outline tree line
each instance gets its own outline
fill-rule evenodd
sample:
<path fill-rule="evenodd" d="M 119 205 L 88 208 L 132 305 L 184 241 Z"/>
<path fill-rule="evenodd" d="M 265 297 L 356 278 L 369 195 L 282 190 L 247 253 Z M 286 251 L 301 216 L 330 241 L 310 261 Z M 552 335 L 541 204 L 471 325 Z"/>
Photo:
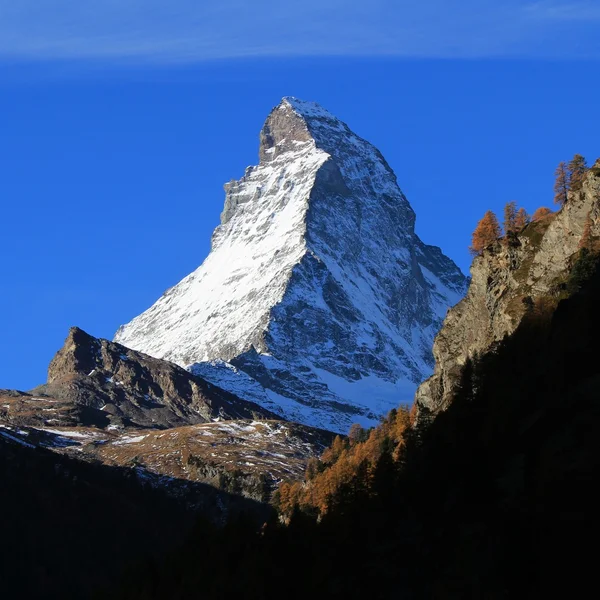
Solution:
<path fill-rule="evenodd" d="M 514 334 L 501 341 L 494 351 L 467 361 L 450 406 L 436 417 L 421 415 L 416 425 L 406 409 L 393 410 L 378 427 L 368 430 L 354 425 L 349 438 L 337 438 L 321 459 L 310 464 L 304 484 L 284 484 L 280 490 L 279 515 L 275 514 L 259 529 L 248 520 L 236 519 L 219 529 L 200 522 L 184 545 L 165 559 L 147 561 L 127 574 L 120 588 L 97 597 L 118 600 L 238 598 L 261 600 L 280 598 L 399 598 L 430 600 L 585 597 L 596 581 L 596 554 L 590 551 L 600 530 L 595 490 L 600 466 L 600 423 L 596 389 L 591 383 L 600 377 L 596 343 L 600 335 L 600 256 L 580 251 L 568 273 L 567 297 L 562 300 L 552 297 L 529 311 Z"/>
<path fill-rule="evenodd" d="M 480 255 L 486 247 L 502 239 L 508 239 L 522 230 L 531 222 L 541 221 L 549 217 L 554 212 L 546 207 L 539 207 L 530 218 L 524 208 L 517 208 L 516 201 L 509 201 L 504 208 L 504 220 L 502 226 L 494 211 L 487 210 L 483 217 L 478 223 L 472 235 L 472 242 L 469 250 L 473 256 Z M 570 162 L 560 162 L 555 172 L 554 197 L 554 202 L 561 207 L 568 201 L 570 193 L 581 189 L 588 168 L 585 157 L 576 153 Z"/>

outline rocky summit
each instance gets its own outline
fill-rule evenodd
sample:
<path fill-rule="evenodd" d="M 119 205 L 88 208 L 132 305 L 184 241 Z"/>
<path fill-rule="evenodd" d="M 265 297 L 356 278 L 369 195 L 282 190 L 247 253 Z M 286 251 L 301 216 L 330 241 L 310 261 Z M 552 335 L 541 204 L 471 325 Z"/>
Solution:
<path fill-rule="evenodd" d="M 424 244 L 415 233 L 415 213 L 399 187 L 395 175 L 379 151 L 318 104 L 286 97 L 269 115 L 260 134 L 259 166 L 248 167 L 242 179 L 225 184 L 226 197 L 220 225 L 214 231 L 210 253 L 199 268 L 165 293 L 153 306 L 118 330 L 114 341 L 152 356 L 175 362 L 214 384 L 290 420 L 345 433 L 354 421 L 369 426 L 401 402 L 411 403 L 416 387 L 433 369 L 432 342 L 449 307 L 459 301 L 466 291 L 466 279 L 457 266 L 436 247 Z"/>

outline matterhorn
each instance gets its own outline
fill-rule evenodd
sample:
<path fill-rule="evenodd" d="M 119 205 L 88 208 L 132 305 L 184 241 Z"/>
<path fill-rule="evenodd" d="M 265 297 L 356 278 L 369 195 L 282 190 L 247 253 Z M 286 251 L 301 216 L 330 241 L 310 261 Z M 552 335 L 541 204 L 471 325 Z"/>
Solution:
<path fill-rule="evenodd" d="M 447 312 L 465 293 L 467 280 L 458 267 L 436 247 L 424 244 L 415 233 L 415 213 L 399 187 L 394 173 L 379 151 L 318 104 L 287 97 L 270 113 L 260 134 L 259 165 L 248 167 L 241 179 L 225 184 L 226 197 L 220 225 L 214 230 L 210 253 L 199 268 L 170 289 L 147 310 L 119 329 L 114 340 L 137 351 L 174 362 L 244 399 L 253 401 L 289 420 L 345 433 L 351 424 L 373 425 L 390 409 L 412 401 L 416 387 L 433 371 L 432 343 Z"/>

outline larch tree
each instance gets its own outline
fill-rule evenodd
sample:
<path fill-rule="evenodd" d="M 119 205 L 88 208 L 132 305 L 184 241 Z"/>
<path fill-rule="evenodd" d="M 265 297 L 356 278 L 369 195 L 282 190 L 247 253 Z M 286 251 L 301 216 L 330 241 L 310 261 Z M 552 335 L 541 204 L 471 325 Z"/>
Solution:
<path fill-rule="evenodd" d="M 351 427 L 348 434 L 348 438 L 351 444 L 356 443 L 363 442 L 368 438 L 368 433 L 359 423 L 354 423 Z"/>
<path fill-rule="evenodd" d="M 581 189 L 586 173 L 588 169 L 585 158 L 579 154 L 575 154 L 573 158 L 569 163 L 568 168 L 570 179 L 570 190 L 577 191 Z"/>
<path fill-rule="evenodd" d="M 533 222 L 541 220 L 547 216 L 554 213 L 553 212 L 552 210 L 546 207 L 539 207 L 533 214 L 531 218 Z"/>
<path fill-rule="evenodd" d="M 560 162 L 555 172 L 554 197 L 554 202 L 562 206 L 568 201 L 568 194 L 570 187 L 570 172 L 566 162 Z"/>
<path fill-rule="evenodd" d="M 504 210 L 504 232 L 506 236 L 516 231 L 517 205 L 515 201 L 510 201 L 505 205 Z"/>
<path fill-rule="evenodd" d="M 531 220 L 527 212 L 524 208 L 520 208 L 517 213 L 515 219 L 515 229 L 517 232 L 522 230 Z"/>
<path fill-rule="evenodd" d="M 497 217 L 492 211 L 488 210 L 483 217 L 478 223 L 476 228 L 472 236 L 472 243 L 469 249 L 473 256 L 480 255 L 484 248 L 501 238 L 502 233 Z"/>

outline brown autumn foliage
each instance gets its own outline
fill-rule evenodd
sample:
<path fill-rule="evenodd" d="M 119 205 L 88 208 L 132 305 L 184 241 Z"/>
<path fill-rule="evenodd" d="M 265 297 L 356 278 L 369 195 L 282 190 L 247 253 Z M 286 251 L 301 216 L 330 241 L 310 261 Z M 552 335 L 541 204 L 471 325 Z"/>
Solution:
<path fill-rule="evenodd" d="M 529 223 L 531 219 L 527 212 L 524 208 L 520 208 L 517 213 L 515 217 L 515 231 L 520 231 Z"/>
<path fill-rule="evenodd" d="M 276 502 L 282 515 L 290 515 L 296 506 L 306 511 L 324 514 L 330 509 L 332 501 L 343 486 L 351 484 L 360 468 L 366 469 L 366 479 L 369 481 L 377 464 L 383 453 L 391 451 L 394 460 L 398 460 L 404 441 L 404 434 L 412 421 L 407 407 L 391 411 L 379 426 L 371 429 L 362 436 L 363 441 L 353 441 L 337 436 L 331 446 L 325 450 L 319 461 L 311 461 L 308 467 L 305 481 L 301 483 L 282 483 L 279 488 Z"/>
<path fill-rule="evenodd" d="M 555 172 L 554 197 L 554 202 L 562 206 L 568 201 L 568 192 L 570 188 L 570 172 L 566 162 L 560 162 Z"/>
<path fill-rule="evenodd" d="M 551 214 L 553 214 L 552 210 L 546 207 L 539 207 L 533 214 L 531 218 L 532 221 L 539 221 Z"/>
<path fill-rule="evenodd" d="M 473 256 L 480 255 L 484 248 L 485 248 L 500 238 L 502 234 L 500 226 L 497 217 L 492 211 L 488 210 L 478 224 L 472 236 L 472 243 L 469 249 Z"/>
<path fill-rule="evenodd" d="M 505 204 L 504 211 L 504 231 L 505 235 L 518 230 L 516 225 L 517 215 L 517 205 L 515 201 L 511 201 Z"/>
<path fill-rule="evenodd" d="M 568 164 L 568 168 L 570 180 L 570 189 L 573 191 L 578 191 L 581 187 L 588 169 L 586 160 L 581 154 L 575 154 L 573 158 Z"/>
<path fill-rule="evenodd" d="M 360 424 L 356 423 L 351 426 L 348 435 L 349 443 L 353 443 L 365 441 L 368 436 L 368 433 Z"/>

